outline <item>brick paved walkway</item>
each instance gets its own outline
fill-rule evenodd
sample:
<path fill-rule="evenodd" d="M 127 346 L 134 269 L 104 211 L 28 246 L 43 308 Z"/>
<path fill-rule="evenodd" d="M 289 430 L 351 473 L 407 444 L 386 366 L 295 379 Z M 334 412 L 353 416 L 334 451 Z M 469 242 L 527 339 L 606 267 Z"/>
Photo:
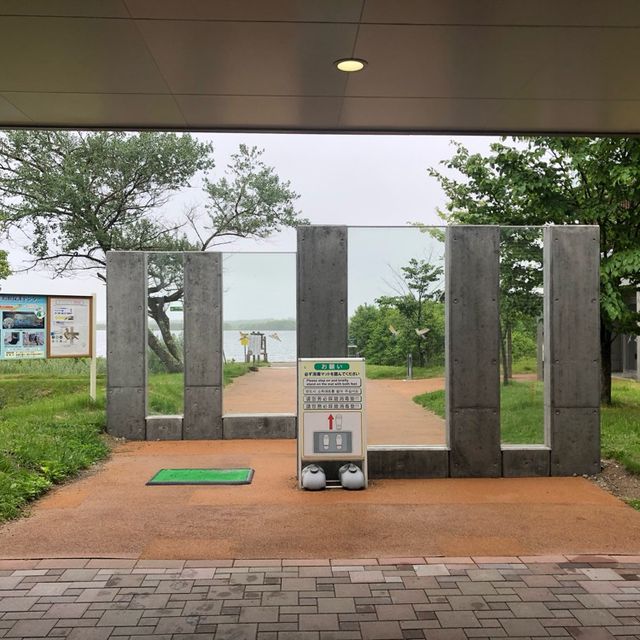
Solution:
<path fill-rule="evenodd" d="M 0 638 L 66 637 L 72 640 L 118 639 L 147 637 L 174 640 L 190 638 L 226 640 L 324 640 L 425 638 L 443 640 L 474 638 L 534 638 L 561 637 L 588 640 L 640 638 L 640 557 L 551 556 L 522 558 L 405 558 L 333 560 L 155 561 L 113 560 L 62 560 L 0 561 Z"/>

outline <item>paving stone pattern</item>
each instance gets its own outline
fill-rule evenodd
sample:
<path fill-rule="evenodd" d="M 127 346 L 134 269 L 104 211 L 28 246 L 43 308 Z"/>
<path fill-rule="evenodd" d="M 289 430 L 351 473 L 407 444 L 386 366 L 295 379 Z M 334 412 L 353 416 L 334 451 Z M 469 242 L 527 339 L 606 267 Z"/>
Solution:
<path fill-rule="evenodd" d="M 93 640 L 147 638 L 170 640 L 196 639 L 239 640 L 391 640 L 396 639 L 461 640 L 467 638 L 572 638 L 586 640 L 640 638 L 640 556 L 549 556 L 520 558 L 402 558 L 323 560 L 251 560 L 187 561 L 76 559 L 0 560 L 0 638 L 67 638 L 71 640 Z"/>

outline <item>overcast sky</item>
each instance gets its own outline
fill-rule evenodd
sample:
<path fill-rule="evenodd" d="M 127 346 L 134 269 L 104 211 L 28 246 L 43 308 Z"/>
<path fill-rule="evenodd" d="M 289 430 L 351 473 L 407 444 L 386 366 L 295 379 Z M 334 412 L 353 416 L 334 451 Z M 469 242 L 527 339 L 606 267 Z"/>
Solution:
<path fill-rule="evenodd" d="M 213 142 L 217 167 L 214 174 L 220 175 L 232 154 L 242 142 L 265 149 L 263 160 L 275 168 L 281 178 L 289 180 L 300 197 L 297 204 L 302 214 L 314 224 L 333 224 L 363 226 L 404 225 L 410 221 L 432 225 L 441 224 L 436 212 L 445 205 L 445 199 L 437 181 L 427 176 L 427 170 L 453 154 L 450 136 L 428 136 L 269 134 L 228 134 L 196 134 L 199 138 Z M 224 306 L 226 319 L 295 317 L 295 261 L 291 255 L 271 258 L 246 256 L 225 261 L 226 272 Z M 425 257 L 437 250 L 432 239 L 414 229 L 409 231 L 354 231 L 350 236 L 349 309 L 388 292 L 393 270 L 406 263 L 407 256 Z M 97 279 L 85 276 L 52 280 L 46 271 L 13 275 L 2 284 L 2 291 L 9 293 L 54 293 L 81 294 L 98 293 L 98 321 L 105 317 L 104 288 Z M 266 240 L 239 242 L 225 246 L 225 251 L 295 251 L 295 232 L 288 231 Z M 187 207 L 205 202 L 197 183 L 173 197 L 165 212 L 169 216 L 179 216 Z M 473 152 L 487 152 L 490 143 L 497 138 L 477 137 L 456 137 Z M 12 269 L 19 269 L 27 256 L 15 245 L 3 241 L 1 247 L 8 249 Z"/>

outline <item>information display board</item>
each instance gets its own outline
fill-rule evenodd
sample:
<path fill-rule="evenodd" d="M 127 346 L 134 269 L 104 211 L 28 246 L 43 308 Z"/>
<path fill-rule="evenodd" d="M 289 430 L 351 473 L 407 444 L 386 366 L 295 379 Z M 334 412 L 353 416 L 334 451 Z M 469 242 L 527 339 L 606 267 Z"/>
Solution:
<path fill-rule="evenodd" d="M 47 354 L 46 339 L 46 312 L 47 300 L 46 296 L 0 294 L 0 359 L 14 360 L 46 358 Z"/>
<path fill-rule="evenodd" d="M 347 461 L 361 464 L 366 477 L 365 377 L 365 364 L 362 358 L 304 358 L 298 360 L 298 476 L 300 476 L 302 462 Z"/>
<path fill-rule="evenodd" d="M 48 354 L 50 358 L 73 357 L 91 357 L 93 350 L 92 338 L 93 334 L 92 328 L 93 318 L 93 299 L 88 297 L 50 296 L 48 300 Z"/>

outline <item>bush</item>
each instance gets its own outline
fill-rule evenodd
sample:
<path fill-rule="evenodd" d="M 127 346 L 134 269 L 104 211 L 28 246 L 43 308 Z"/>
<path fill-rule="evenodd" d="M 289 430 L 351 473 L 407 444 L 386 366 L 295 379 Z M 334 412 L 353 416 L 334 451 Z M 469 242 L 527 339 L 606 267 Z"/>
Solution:
<path fill-rule="evenodd" d="M 413 353 L 414 366 L 420 366 L 423 355 L 426 367 L 441 366 L 444 362 L 444 304 L 434 301 L 425 301 L 423 310 L 424 326 L 430 329 L 423 339 L 417 335 L 414 327 L 397 309 L 387 306 L 365 304 L 357 308 L 350 321 L 349 329 L 350 343 L 355 344 L 359 354 L 371 364 L 401 366 L 405 364 L 408 353 Z M 390 324 L 397 332 L 396 336 L 390 330 Z"/>

